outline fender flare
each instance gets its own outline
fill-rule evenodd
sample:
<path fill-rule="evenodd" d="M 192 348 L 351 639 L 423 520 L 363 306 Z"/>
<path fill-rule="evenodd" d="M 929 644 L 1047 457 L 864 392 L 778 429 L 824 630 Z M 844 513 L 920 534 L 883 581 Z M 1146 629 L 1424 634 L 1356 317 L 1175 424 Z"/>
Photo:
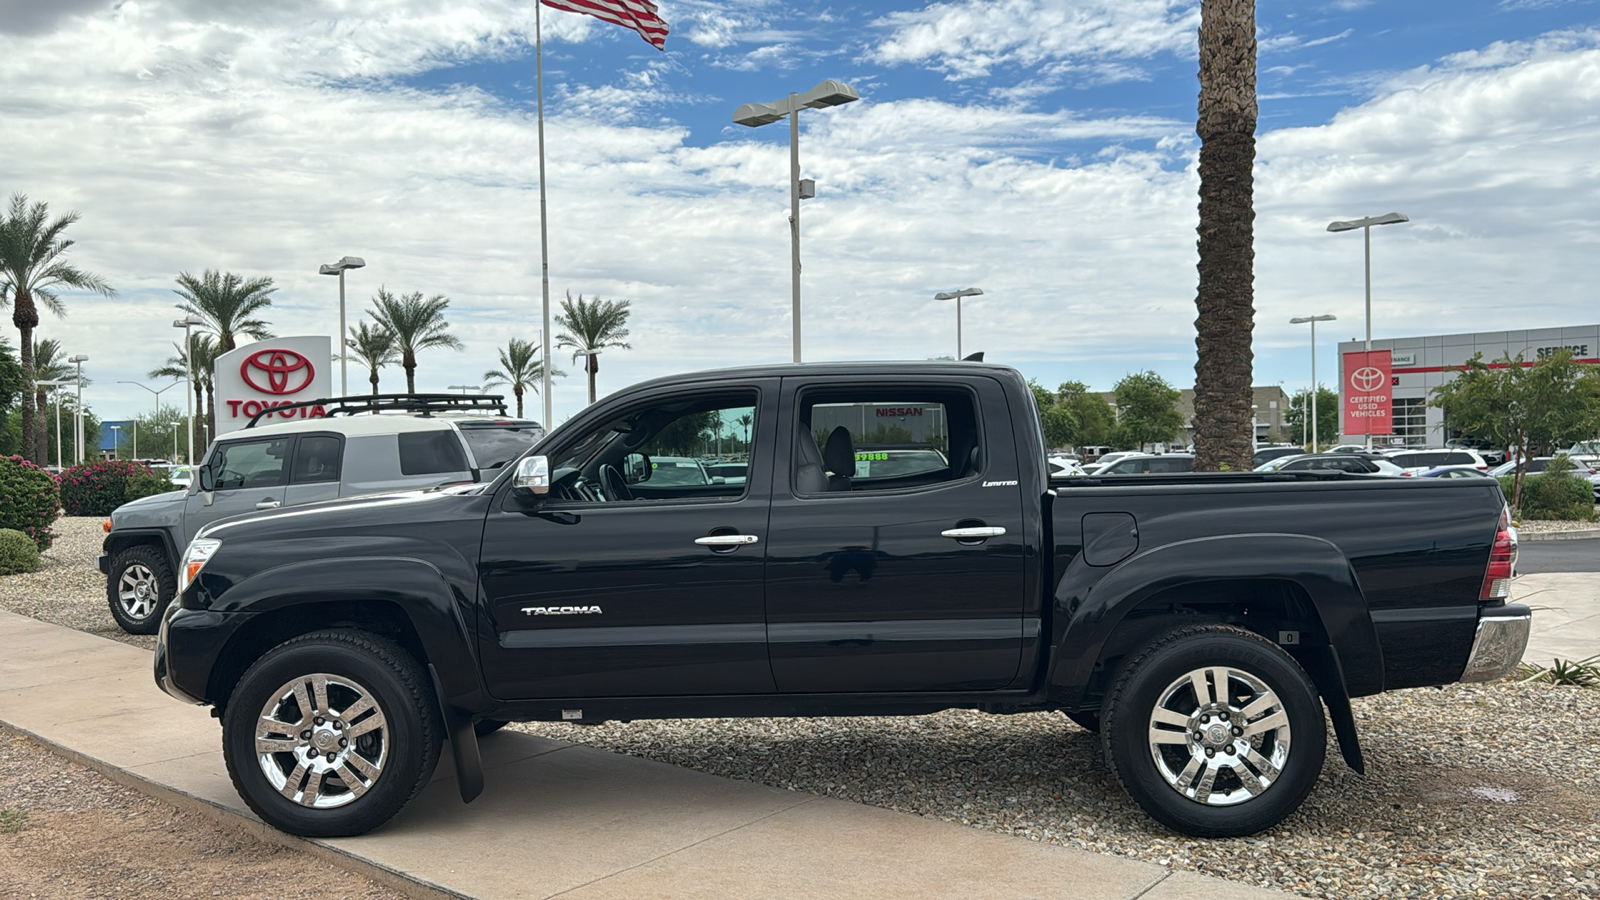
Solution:
<path fill-rule="evenodd" d="M 486 698 L 472 636 L 462 612 L 471 605 L 451 589 L 441 570 L 426 561 L 405 557 L 364 557 L 333 560 L 317 560 L 294 564 L 287 588 L 278 581 L 291 567 L 282 565 L 261 571 L 230 587 L 212 609 L 217 612 L 275 613 L 299 606 L 343 601 L 388 603 L 405 615 L 426 657 L 418 662 L 429 672 L 454 758 L 458 784 L 463 801 L 468 803 L 482 792 L 484 780 L 478 746 L 469 711 L 479 708 Z"/>
<path fill-rule="evenodd" d="M 1337 546 L 1322 538 L 1297 534 L 1259 533 L 1203 537 L 1162 545 L 1134 555 L 1105 573 L 1075 558 L 1059 582 L 1053 599 L 1055 628 L 1049 688 L 1052 697 L 1068 707 L 1080 700 L 1108 641 L 1130 612 L 1150 597 L 1173 588 L 1219 581 L 1261 580 L 1293 583 L 1307 596 L 1327 638 L 1327 648 L 1307 647 L 1297 653 L 1323 694 L 1347 761 L 1359 772 L 1363 767 L 1348 698 L 1380 692 L 1383 688 L 1383 655 L 1366 601 L 1350 563 Z"/>

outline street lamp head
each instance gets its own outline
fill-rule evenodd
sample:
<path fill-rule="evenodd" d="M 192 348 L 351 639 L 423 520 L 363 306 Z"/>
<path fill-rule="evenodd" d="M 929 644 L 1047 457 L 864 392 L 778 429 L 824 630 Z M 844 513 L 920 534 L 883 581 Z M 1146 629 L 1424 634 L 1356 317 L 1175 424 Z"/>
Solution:
<path fill-rule="evenodd" d="M 733 117 L 733 123 L 752 127 L 757 127 L 779 121 L 785 117 L 786 112 L 768 104 L 756 103 L 746 103 L 737 108 Z"/>
<path fill-rule="evenodd" d="M 320 265 L 319 274 L 326 275 L 338 275 L 342 270 L 360 268 L 366 265 L 363 258 L 352 256 L 344 256 L 337 263 Z"/>
<path fill-rule="evenodd" d="M 1393 212 L 1379 216 L 1349 221 L 1334 221 L 1328 225 L 1327 232 L 1344 232 L 1370 226 L 1402 223 L 1410 221 L 1408 217 L 1397 212 Z"/>
<path fill-rule="evenodd" d="M 203 327 L 208 324 L 200 319 L 192 317 L 173 321 L 173 327 L 177 328 L 198 327 Z"/>
<path fill-rule="evenodd" d="M 69 363 L 80 364 L 89 360 L 89 356 L 80 354 L 71 357 L 67 360 Z"/>
<path fill-rule="evenodd" d="M 1311 322 L 1326 321 L 1331 321 L 1336 320 L 1336 316 L 1329 314 L 1324 315 L 1318 315 L 1307 317 L 1297 317 L 1290 320 L 1290 324 L 1303 324 Z"/>
<path fill-rule="evenodd" d="M 952 292 L 945 292 L 937 293 L 934 299 L 941 301 L 956 299 L 967 297 L 983 295 L 984 291 L 982 289 L 974 287 L 970 287 Z"/>
<path fill-rule="evenodd" d="M 809 108 L 821 108 L 841 105 L 859 100 L 859 95 L 853 87 L 835 80 L 825 80 L 796 99 L 801 106 Z"/>

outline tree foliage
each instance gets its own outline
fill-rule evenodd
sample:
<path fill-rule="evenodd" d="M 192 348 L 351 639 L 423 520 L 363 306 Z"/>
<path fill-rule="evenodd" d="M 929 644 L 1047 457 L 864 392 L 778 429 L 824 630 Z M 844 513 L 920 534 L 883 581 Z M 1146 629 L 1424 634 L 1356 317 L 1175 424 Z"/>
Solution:
<path fill-rule="evenodd" d="M 1317 438 L 1320 443 L 1329 444 L 1337 441 L 1340 431 L 1340 400 L 1336 392 L 1319 384 L 1317 388 L 1316 415 Z M 1309 412 L 1311 389 L 1303 389 L 1291 397 L 1289 407 L 1285 414 L 1286 439 L 1306 445 L 1310 443 L 1312 436 Z"/>
<path fill-rule="evenodd" d="M 418 351 L 432 348 L 465 349 L 461 341 L 449 331 L 449 324 L 444 315 L 450 301 L 443 295 L 435 295 L 425 300 L 420 292 L 396 296 L 381 287 L 373 300 L 374 307 L 371 314 L 377 325 L 392 334 L 400 354 L 400 362 L 406 374 L 407 393 L 415 393 L 415 373 Z"/>
<path fill-rule="evenodd" d="M 33 332 L 39 323 L 38 305 L 43 305 L 58 316 L 64 315 L 65 309 L 55 291 L 65 288 L 93 291 L 109 298 L 116 293 L 98 276 L 69 264 L 63 257 L 75 242 L 64 238 L 64 231 L 80 217 L 73 212 L 50 221 L 47 203 L 39 202 L 30 206 L 25 195 L 15 194 L 11 199 L 9 209 L 0 214 L 0 304 L 11 303 L 14 323 L 20 334 L 20 362 L 26 394 L 22 398 L 20 432 L 25 453 L 34 442 L 36 405 L 33 390 Z"/>
<path fill-rule="evenodd" d="M 1528 366 L 1521 355 L 1504 357 L 1492 364 L 1483 362 L 1481 353 L 1473 355 L 1459 376 L 1431 390 L 1429 404 L 1443 410 L 1448 426 L 1510 448 L 1513 459 L 1525 460 L 1552 452 L 1575 441 L 1593 438 L 1600 430 L 1600 370 L 1576 363 L 1570 351 L 1562 349 Z M 1512 506 L 1521 504 L 1524 478 L 1519 468 L 1513 484 Z"/>
<path fill-rule="evenodd" d="M 523 416 L 525 393 L 530 390 L 538 392 L 543 379 L 543 362 L 537 358 L 540 348 L 532 342 L 513 337 L 509 339 L 507 346 L 498 350 L 500 368 L 486 371 L 483 376 L 486 388 L 502 384 L 508 385 L 512 390 L 516 403 L 516 414 L 519 418 Z M 558 369 L 551 369 L 551 377 L 564 377 L 566 373 Z"/>
<path fill-rule="evenodd" d="M 272 304 L 271 296 L 276 290 L 270 277 L 245 278 L 232 272 L 225 273 L 207 269 L 198 278 L 186 272 L 180 273 L 176 280 L 179 286 L 175 291 L 185 301 L 181 306 L 185 312 L 206 322 L 206 327 L 216 335 L 220 355 L 236 348 L 236 338 L 241 335 L 260 340 L 271 336 L 268 323 L 256 316 Z"/>
<path fill-rule="evenodd" d="M 1185 423 L 1177 404 L 1181 394 L 1152 370 L 1127 375 L 1114 386 L 1113 391 L 1116 399 L 1118 444 L 1141 448 L 1147 444 L 1171 442 L 1182 433 Z"/>
<path fill-rule="evenodd" d="M 370 326 L 365 320 L 350 328 L 345 342 L 347 350 L 368 367 L 372 395 L 376 397 L 379 393 L 379 370 L 384 366 L 399 363 L 401 359 L 393 334 L 380 326 Z"/>
<path fill-rule="evenodd" d="M 1029 385 L 1035 395 L 1047 446 L 1052 448 L 1094 446 L 1109 444 L 1115 437 L 1116 413 L 1099 393 L 1090 390 L 1086 384 L 1076 381 L 1063 382 L 1053 393 L 1031 379 Z"/>
<path fill-rule="evenodd" d="M 629 334 L 626 324 L 630 313 L 631 301 L 604 301 L 597 297 L 591 301 L 585 301 L 581 293 L 575 302 L 569 293 L 561 303 L 562 313 L 555 317 L 555 324 L 566 330 L 556 335 L 556 346 L 574 349 L 573 361 L 583 360 L 588 379 L 588 399 L 591 404 L 596 401 L 596 377 L 598 370 L 598 352 L 608 348 L 631 349 L 625 341 Z"/>

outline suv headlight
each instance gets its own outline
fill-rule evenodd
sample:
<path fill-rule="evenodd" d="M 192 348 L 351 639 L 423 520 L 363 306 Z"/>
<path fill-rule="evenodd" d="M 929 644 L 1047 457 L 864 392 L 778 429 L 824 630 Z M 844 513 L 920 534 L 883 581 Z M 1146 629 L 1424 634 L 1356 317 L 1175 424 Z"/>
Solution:
<path fill-rule="evenodd" d="M 214 539 L 195 539 L 188 545 L 180 568 L 178 590 L 180 594 L 187 590 L 212 556 L 220 547 L 221 541 Z"/>

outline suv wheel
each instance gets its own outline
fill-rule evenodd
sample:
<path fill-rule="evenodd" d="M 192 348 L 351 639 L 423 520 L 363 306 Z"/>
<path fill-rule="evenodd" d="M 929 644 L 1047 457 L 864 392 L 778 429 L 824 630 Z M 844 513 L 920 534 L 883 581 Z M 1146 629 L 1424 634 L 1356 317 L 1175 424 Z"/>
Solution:
<path fill-rule="evenodd" d="M 382 638 L 355 631 L 326 631 L 298 637 L 271 650 L 247 670 L 228 701 L 223 720 L 225 762 L 236 788 L 252 810 L 268 823 L 291 834 L 314 837 L 358 835 L 382 825 L 400 811 L 429 781 L 439 758 L 443 729 L 432 690 L 419 664 L 402 648 Z"/>
<path fill-rule="evenodd" d="M 1311 681 L 1292 657 L 1259 635 L 1233 626 L 1210 624 L 1186 626 L 1154 639 L 1123 668 L 1105 704 L 1102 740 L 1107 759 L 1124 788 L 1152 818 L 1181 833 L 1210 838 L 1251 835 L 1274 825 L 1297 809 L 1320 776 L 1326 749 L 1326 728 L 1320 701 Z"/>
<path fill-rule="evenodd" d="M 113 557 L 107 583 L 108 602 L 113 618 L 126 633 L 147 635 L 157 633 L 162 616 L 176 593 L 176 577 L 161 548 L 146 543 L 125 547 Z"/>

